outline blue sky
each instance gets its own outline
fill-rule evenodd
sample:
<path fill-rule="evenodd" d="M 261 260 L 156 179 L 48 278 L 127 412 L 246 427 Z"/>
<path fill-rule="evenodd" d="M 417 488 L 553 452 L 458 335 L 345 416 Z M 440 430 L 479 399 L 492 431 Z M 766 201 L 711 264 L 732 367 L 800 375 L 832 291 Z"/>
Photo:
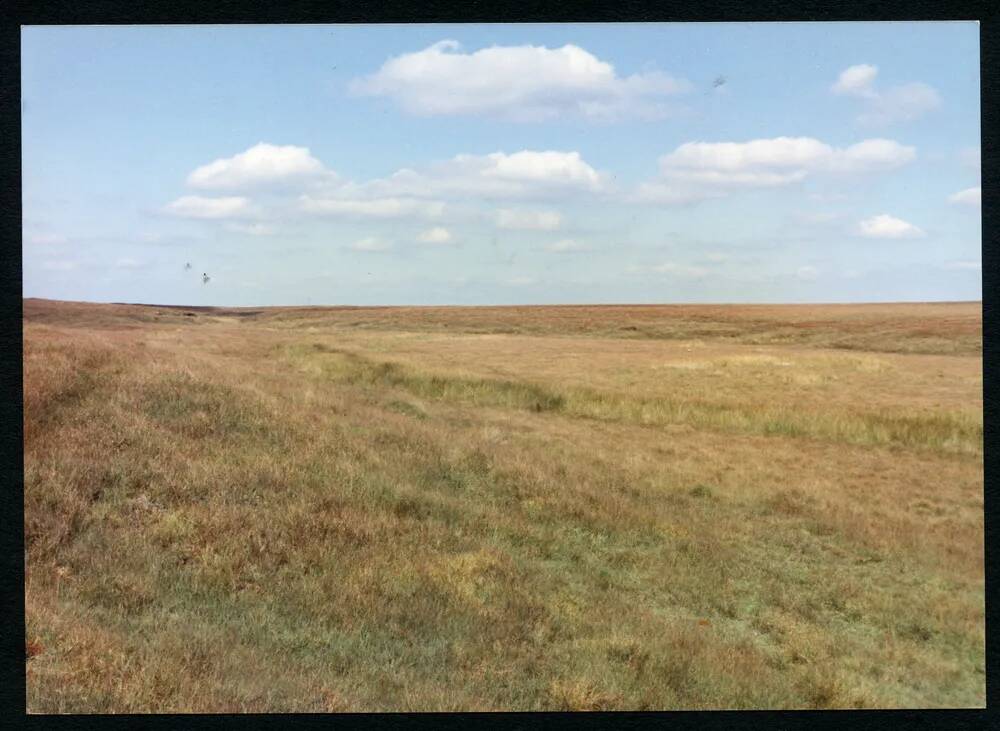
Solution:
<path fill-rule="evenodd" d="M 481 304 L 587 302 L 807 302 L 980 299 L 979 47 L 977 23 L 889 23 L 27 27 L 22 30 L 23 295 L 73 300 L 232 305 L 325 304 Z"/>

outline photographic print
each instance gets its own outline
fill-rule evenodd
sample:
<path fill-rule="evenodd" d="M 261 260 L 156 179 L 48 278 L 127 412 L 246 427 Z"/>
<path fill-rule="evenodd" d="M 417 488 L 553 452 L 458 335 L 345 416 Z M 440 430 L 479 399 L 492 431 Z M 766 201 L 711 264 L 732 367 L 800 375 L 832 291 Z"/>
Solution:
<path fill-rule="evenodd" d="M 986 707 L 979 30 L 977 22 L 673 23 L 22 26 L 21 33 L 25 666 L 29 714 L 978 708 Z"/>

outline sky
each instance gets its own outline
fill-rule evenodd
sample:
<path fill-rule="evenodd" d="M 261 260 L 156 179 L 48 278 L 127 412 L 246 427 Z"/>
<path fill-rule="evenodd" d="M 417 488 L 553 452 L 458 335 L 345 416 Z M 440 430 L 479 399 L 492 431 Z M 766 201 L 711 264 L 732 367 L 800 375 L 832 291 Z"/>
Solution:
<path fill-rule="evenodd" d="M 22 28 L 23 296 L 82 301 L 235 306 L 353 304 L 737 303 L 977 300 L 981 298 L 979 27 L 975 22 L 162 26 L 27 26 Z"/>

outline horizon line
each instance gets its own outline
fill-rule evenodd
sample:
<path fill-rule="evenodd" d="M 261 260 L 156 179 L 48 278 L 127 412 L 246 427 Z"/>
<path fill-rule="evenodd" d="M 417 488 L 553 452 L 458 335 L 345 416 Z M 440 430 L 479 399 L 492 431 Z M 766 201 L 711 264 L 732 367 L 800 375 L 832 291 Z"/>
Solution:
<path fill-rule="evenodd" d="M 22 302 L 31 300 L 60 303 L 196 309 L 213 308 L 217 309 L 306 308 L 350 308 L 354 309 L 379 308 L 439 308 L 443 307 L 462 308 L 565 307 L 622 307 L 739 306 L 864 306 L 917 304 L 982 304 L 983 299 L 963 300 L 934 300 L 832 301 L 815 302 L 807 301 L 761 302 L 741 301 L 711 302 L 593 302 L 478 304 L 351 304 L 347 303 L 307 304 L 242 305 L 200 304 L 164 304 L 156 303 L 78 300 L 65 300 L 41 297 L 22 297 Z"/>

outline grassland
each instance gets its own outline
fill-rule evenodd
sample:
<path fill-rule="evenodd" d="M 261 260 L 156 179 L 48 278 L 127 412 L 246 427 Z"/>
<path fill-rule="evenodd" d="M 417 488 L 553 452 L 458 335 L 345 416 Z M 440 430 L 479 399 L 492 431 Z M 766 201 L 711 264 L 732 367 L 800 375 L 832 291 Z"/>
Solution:
<path fill-rule="evenodd" d="M 702 306 L 475 308 L 281 308 L 250 310 L 88 304 L 24 300 L 25 507 L 28 707 L 31 712 L 99 712 L 974 707 L 985 705 L 981 317 L 979 303 L 824 306 Z"/>

